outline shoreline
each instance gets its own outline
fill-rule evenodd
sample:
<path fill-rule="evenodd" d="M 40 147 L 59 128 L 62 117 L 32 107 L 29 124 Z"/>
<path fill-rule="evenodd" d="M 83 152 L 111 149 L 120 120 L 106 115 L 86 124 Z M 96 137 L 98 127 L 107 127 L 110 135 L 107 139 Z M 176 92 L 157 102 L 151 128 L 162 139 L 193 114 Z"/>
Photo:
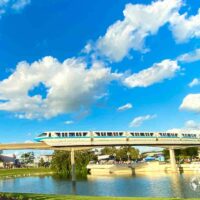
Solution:
<path fill-rule="evenodd" d="M 0 169 L 0 179 L 5 179 L 16 178 L 32 176 L 48 175 L 52 175 L 55 173 L 49 168 L 17 168 L 13 169 Z"/>
<path fill-rule="evenodd" d="M 175 200 L 173 199 L 180 200 L 184 199 L 185 198 L 169 197 L 171 198 L 165 197 L 119 197 L 111 196 L 113 197 L 105 196 L 88 196 L 70 195 L 63 195 L 49 194 L 45 194 L 27 193 L 8 193 L 0 192 L 0 199 L 9 200 L 33 200 L 31 199 L 38 200 L 44 199 L 47 200 L 69 200 Z M 187 200 L 198 199 L 200 199 L 200 198 L 187 198 Z"/>

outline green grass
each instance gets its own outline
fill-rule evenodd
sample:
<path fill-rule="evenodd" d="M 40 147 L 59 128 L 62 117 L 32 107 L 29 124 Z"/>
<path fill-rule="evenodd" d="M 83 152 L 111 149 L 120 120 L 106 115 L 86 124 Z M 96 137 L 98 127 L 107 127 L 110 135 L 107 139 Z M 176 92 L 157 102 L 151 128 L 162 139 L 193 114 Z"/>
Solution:
<path fill-rule="evenodd" d="M 23 200 L 182 200 L 179 198 L 153 198 L 146 197 L 148 198 L 138 197 L 104 197 L 90 196 L 86 196 L 64 195 L 60 195 L 36 194 L 28 194 L 13 193 L 15 194 L 7 193 L 0 193 L 0 199 L 3 198 L 6 200 L 10 199 Z M 191 199 L 186 199 L 189 200 L 193 200 Z M 197 200 L 197 199 L 198 198 L 194 199 Z M 5 198 L 6 197 L 8 198 Z"/>
<path fill-rule="evenodd" d="M 16 177 L 27 176 L 48 174 L 53 173 L 51 169 L 47 168 L 22 168 L 18 169 L 0 169 L 0 178 L 9 178 Z"/>

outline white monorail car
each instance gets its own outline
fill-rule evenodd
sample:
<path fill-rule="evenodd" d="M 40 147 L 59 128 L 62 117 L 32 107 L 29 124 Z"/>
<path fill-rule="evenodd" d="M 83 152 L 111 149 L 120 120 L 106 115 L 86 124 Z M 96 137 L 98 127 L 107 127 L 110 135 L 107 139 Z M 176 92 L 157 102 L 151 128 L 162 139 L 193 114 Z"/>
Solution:
<path fill-rule="evenodd" d="M 46 132 L 39 135 L 35 140 L 39 142 L 44 142 L 49 145 L 52 146 L 95 146 L 118 145 L 123 145 L 140 144 L 148 142 L 149 144 L 153 144 L 157 141 L 160 143 L 169 143 L 173 141 L 180 142 L 180 143 L 183 141 L 188 143 L 192 140 L 200 140 L 199 134 L 183 133 L 176 133 L 154 132 L 147 132 L 113 131 L 71 131 L 63 132 L 55 131 L 53 132 Z"/>

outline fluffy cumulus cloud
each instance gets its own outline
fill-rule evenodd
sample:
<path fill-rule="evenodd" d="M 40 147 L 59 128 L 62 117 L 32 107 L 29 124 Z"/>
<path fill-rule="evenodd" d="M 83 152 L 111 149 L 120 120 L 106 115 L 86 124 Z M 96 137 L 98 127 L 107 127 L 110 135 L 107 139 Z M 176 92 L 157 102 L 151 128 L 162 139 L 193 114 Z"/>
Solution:
<path fill-rule="evenodd" d="M 191 133 L 200 134 L 200 123 L 197 122 L 193 120 L 190 120 L 186 121 L 183 127 L 184 128 L 175 128 L 168 130 L 167 131 L 167 132 L 178 133 Z"/>
<path fill-rule="evenodd" d="M 157 117 L 156 115 L 146 115 L 144 116 L 140 116 L 133 119 L 129 125 L 131 127 L 138 127 L 142 125 L 143 123 L 144 122 L 148 120 L 149 120 L 153 119 Z"/>
<path fill-rule="evenodd" d="M 200 130 L 194 129 L 189 129 L 186 127 L 182 127 L 184 128 L 173 128 L 166 131 L 166 132 L 171 133 L 186 133 L 189 134 L 187 133 L 196 134 L 200 134 Z"/>
<path fill-rule="evenodd" d="M 182 104 L 180 105 L 180 109 L 183 110 L 191 111 L 194 112 L 198 112 L 199 114 L 200 110 L 200 94 L 196 93 L 198 94 L 188 94 L 183 100 Z"/>
<path fill-rule="evenodd" d="M 98 39 L 97 44 L 97 48 L 100 52 L 102 54 L 106 56 L 110 59 L 114 61 L 119 61 L 123 59 L 127 55 L 131 49 L 140 50 L 144 50 L 144 43 L 147 36 L 156 34 L 160 27 L 167 23 L 172 15 L 177 12 L 181 5 L 181 0 L 162 0 L 158 1 L 153 1 L 150 5 L 134 4 L 127 4 L 123 12 L 125 19 L 116 21 L 115 23 L 108 28 L 106 34 Z"/>
<path fill-rule="evenodd" d="M 132 108 L 133 107 L 131 103 L 128 103 L 124 105 L 117 108 L 119 109 L 116 110 L 120 111 L 124 111 Z"/>
<path fill-rule="evenodd" d="M 177 60 L 178 61 L 185 63 L 189 63 L 194 62 L 200 60 L 200 49 L 195 49 L 194 51 L 187 53 L 184 54 L 178 57 Z"/>
<path fill-rule="evenodd" d="M 188 120 L 187 122 L 186 120 L 185 127 L 186 127 L 190 129 L 196 130 L 200 130 L 200 123 L 198 123 L 193 120 Z"/>
<path fill-rule="evenodd" d="M 8 11 L 10 10 L 19 11 L 21 10 L 29 4 L 31 3 L 31 0 L 0 0 L 0 17 Z"/>
<path fill-rule="evenodd" d="M 175 38 L 177 42 L 184 42 L 192 38 L 199 38 L 200 36 L 200 9 L 199 9 L 197 14 L 192 16 L 188 16 L 187 12 L 181 15 L 178 12 L 173 14 L 173 15 L 170 19 L 170 23 L 171 29 Z"/>
<path fill-rule="evenodd" d="M 194 78 L 188 85 L 189 87 L 193 87 L 199 85 L 200 85 L 200 79 L 196 78 Z"/>
<path fill-rule="evenodd" d="M 0 110 L 13 112 L 17 113 L 17 117 L 30 119 L 37 118 L 48 118 L 65 113 L 69 113 L 88 108 L 91 103 L 100 98 L 105 92 L 105 86 L 115 79 L 118 79 L 119 75 L 111 72 L 111 68 L 106 68 L 103 63 L 96 61 L 89 68 L 83 60 L 76 58 L 67 59 L 62 63 L 52 57 L 46 57 L 31 64 L 26 62 L 22 62 L 18 64 L 15 72 L 6 79 L 2 80 L 0 83 Z M 42 83 L 47 89 L 47 93 L 45 99 L 41 94 L 29 95 L 29 92 Z"/>
<path fill-rule="evenodd" d="M 177 63 L 177 61 L 168 60 L 167 58 L 167 60 L 163 60 L 163 61 L 159 63 L 155 63 L 153 66 L 143 70 L 138 73 L 133 74 L 130 76 L 124 79 L 124 84 L 129 87 L 146 87 L 151 85 L 155 83 L 163 81 L 165 79 L 169 79 L 173 77 L 176 73 L 176 72 L 180 70 L 180 68 Z"/>
<path fill-rule="evenodd" d="M 31 3 L 31 0 L 15 0 L 17 1 L 13 1 L 12 8 L 12 9 L 17 10 L 17 11 L 22 9 L 26 6 Z"/>

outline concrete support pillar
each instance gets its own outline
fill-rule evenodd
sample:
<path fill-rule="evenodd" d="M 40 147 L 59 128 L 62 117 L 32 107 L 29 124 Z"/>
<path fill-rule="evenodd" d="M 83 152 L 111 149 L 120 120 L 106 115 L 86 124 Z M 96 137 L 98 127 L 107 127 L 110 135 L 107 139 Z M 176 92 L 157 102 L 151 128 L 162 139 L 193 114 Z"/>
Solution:
<path fill-rule="evenodd" d="M 73 148 L 71 150 L 71 170 L 72 182 L 75 182 L 76 181 L 75 170 L 75 152 Z"/>
<path fill-rule="evenodd" d="M 175 152 L 173 148 L 170 148 L 169 150 L 170 154 L 170 158 L 171 168 L 172 172 L 178 172 L 177 165 L 176 166 Z"/>

